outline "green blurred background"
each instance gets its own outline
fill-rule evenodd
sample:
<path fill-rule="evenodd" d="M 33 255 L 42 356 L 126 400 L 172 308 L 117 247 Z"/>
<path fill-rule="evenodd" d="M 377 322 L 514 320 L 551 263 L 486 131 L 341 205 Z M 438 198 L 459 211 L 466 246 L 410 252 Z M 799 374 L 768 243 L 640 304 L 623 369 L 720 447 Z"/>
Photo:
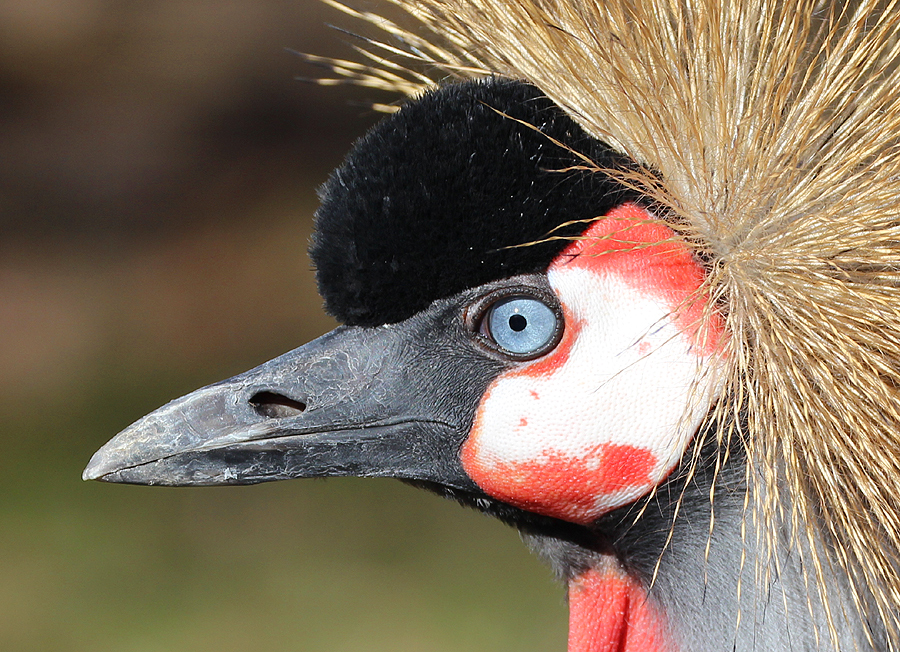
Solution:
<path fill-rule="evenodd" d="M 299 481 L 238 488 L 168 489 L 82 483 L 79 473 L 95 449 L 128 423 L 177 395 L 244 370 L 325 332 L 334 325 L 322 312 L 305 252 L 318 186 L 350 145 L 378 117 L 364 105 L 392 100 L 358 89 L 325 89 L 293 80 L 312 73 L 287 49 L 351 57 L 348 37 L 327 28 L 327 22 L 355 28 L 351 20 L 310 0 L 0 0 L 0 288 L 0 651 L 475 650 L 564 650 L 565 610 L 561 589 L 510 529 L 471 511 L 388 480 Z"/>

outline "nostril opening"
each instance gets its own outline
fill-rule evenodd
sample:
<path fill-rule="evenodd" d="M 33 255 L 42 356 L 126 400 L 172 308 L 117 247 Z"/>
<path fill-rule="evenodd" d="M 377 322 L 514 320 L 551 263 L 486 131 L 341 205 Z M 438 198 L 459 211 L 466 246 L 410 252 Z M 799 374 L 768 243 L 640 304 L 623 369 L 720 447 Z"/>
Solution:
<path fill-rule="evenodd" d="M 255 394 L 249 399 L 249 403 L 258 414 L 267 418 L 284 418 L 296 416 L 302 413 L 306 410 L 307 404 L 270 391 L 262 391 Z"/>

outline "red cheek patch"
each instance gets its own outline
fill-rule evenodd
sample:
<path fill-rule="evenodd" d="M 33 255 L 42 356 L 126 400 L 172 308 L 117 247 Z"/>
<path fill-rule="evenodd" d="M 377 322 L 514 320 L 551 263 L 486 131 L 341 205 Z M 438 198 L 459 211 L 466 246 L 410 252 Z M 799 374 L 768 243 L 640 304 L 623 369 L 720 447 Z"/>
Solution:
<path fill-rule="evenodd" d="M 650 475 L 657 463 L 655 456 L 649 451 L 631 446 L 608 443 L 600 445 L 601 451 L 601 463 L 596 472 L 598 477 L 597 486 L 599 492 L 607 494 L 637 487 L 645 487 L 653 481 Z"/>
<path fill-rule="evenodd" d="M 673 231 L 636 205 L 623 205 L 589 227 L 583 238 L 567 247 L 548 268 L 547 280 L 560 302 L 565 321 L 562 339 L 548 355 L 519 365 L 495 378 L 482 398 L 460 457 L 464 470 L 489 495 L 523 509 L 586 525 L 612 510 L 636 500 L 663 481 L 677 464 L 710 407 L 717 380 L 714 356 L 722 330 L 716 316 L 707 314 L 703 270 Z M 700 328 L 704 319 L 714 326 Z"/>
<path fill-rule="evenodd" d="M 520 508 L 576 523 L 588 524 L 595 519 L 605 498 L 618 496 L 624 493 L 639 495 L 653 487 L 652 473 L 658 461 L 650 451 L 626 445 L 603 443 L 590 448 L 582 458 L 576 459 L 551 450 L 546 451 L 535 461 L 512 463 L 498 460 L 486 463 L 475 441 L 471 437 L 464 445 L 461 456 L 463 466 L 484 491 L 490 495 Z"/>

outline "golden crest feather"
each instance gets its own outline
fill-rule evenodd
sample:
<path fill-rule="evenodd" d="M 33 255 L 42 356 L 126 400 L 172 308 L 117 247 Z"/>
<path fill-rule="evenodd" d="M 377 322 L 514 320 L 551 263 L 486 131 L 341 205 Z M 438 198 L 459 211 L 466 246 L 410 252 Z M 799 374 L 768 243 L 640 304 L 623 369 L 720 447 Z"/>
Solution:
<path fill-rule="evenodd" d="M 709 286 L 730 332 L 729 379 L 717 409 L 722 437 L 739 435 L 750 456 L 752 526 L 773 553 L 778 545 L 807 553 L 808 585 L 827 608 L 844 609 L 828 600 L 828 578 L 833 567 L 847 573 L 861 618 L 881 620 L 889 632 L 891 649 L 900 647 L 900 243 L 900 7 L 898 2 L 800 0 L 793 2 L 630 0 L 393 0 L 426 28 L 425 36 L 374 15 L 331 4 L 380 28 L 388 38 L 371 40 L 360 49 L 369 65 L 332 62 L 336 73 L 351 80 L 412 95 L 433 84 L 432 76 L 499 75 L 533 82 L 593 134 L 654 172 L 631 174 L 624 182 L 639 186 L 672 217 L 671 223 L 709 265 Z M 789 524 L 794 540 L 777 539 L 768 523 L 777 518 Z"/>

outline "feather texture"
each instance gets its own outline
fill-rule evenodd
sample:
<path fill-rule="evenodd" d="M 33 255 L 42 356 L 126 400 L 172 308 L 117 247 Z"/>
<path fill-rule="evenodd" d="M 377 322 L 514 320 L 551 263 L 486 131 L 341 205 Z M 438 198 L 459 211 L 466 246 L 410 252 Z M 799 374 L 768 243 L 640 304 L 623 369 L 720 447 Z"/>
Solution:
<path fill-rule="evenodd" d="M 777 560 L 776 545 L 805 551 L 809 587 L 827 607 L 843 609 L 829 600 L 827 578 L 834 567 L 848 574 L 861 618 L 884 622 L 896 650 L 900 641 L 900 188 L 900 7 L 896 1 L 602 0 L 394 0 L 424 26 L 426 36 L 369 14 L 355 13 L 385 31 L 387 41 L 368 40 L 363 50 L 371 63 L 370 75 L 380 87 L 414 95 L 440 76 L 501 75 L 534 83 L 592 134 L 655 172 L 632 171 L 621 180 L 649 195 L 709 267 L 708 285 L 727 322 L 729 380 L 717 407 L 721 437 L 740 436 L 749 453 L 753 528 Z M 768 522 L 783 518 L 796 540 L 777 538 Z"/>

